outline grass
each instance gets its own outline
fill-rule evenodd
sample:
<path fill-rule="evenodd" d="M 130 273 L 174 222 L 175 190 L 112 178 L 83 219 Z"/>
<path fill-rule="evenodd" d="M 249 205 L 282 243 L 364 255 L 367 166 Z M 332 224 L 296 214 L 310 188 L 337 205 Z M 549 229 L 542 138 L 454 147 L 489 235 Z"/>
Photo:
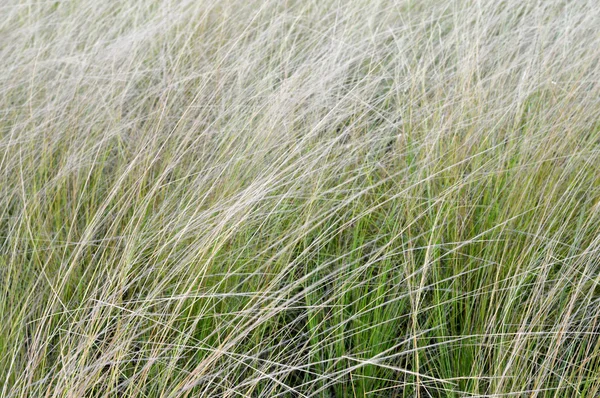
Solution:
<path fill-rule="evenodd" d="M 590 1 L 385 0 L 321 1 L 106 1 L 74 0 L 29 2 L 8 0 L 0 6 L 0 251 L 0 397 L 598 397 L 600 392 L 600 40 L 596 28 L 600 10 Z"/>

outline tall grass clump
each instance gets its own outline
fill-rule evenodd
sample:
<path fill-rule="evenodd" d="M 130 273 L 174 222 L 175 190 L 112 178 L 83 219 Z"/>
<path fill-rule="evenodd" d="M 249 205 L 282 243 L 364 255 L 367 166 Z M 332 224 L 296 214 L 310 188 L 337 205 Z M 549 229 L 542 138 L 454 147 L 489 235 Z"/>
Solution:
<path fill-rule="evenodd" d="M 3 0 L 0 9 L 0 398 L 156 397 L 600 397 L 600 66 L 600 9 L 594 0 L 471 0 L 231 0 L 47 1 Z"/>

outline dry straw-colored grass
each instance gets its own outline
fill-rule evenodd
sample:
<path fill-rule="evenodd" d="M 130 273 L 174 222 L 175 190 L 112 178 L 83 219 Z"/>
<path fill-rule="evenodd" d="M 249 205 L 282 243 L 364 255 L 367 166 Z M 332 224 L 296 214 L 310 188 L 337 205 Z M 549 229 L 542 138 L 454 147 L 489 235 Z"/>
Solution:
<path fill-rule="evenodd" d="M 4 1 L 0 7 L 0 398 L 16 397 L 597 397 L 600 393 L 600 33 L 600 8 L 592 0 L 423 0 L 266 0 Z"/>

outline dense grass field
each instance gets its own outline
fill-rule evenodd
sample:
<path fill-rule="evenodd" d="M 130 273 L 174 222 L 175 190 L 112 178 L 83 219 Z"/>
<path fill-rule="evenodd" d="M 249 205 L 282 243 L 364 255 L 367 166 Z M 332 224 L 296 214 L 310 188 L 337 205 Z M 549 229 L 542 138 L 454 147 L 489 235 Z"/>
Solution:
<path fill-rule="evenodd" d="M 600 397 L 600 7 L 593 0 L 192 0 L 3 0 L 0 9 L 0 398 L 173 397 Z"/>

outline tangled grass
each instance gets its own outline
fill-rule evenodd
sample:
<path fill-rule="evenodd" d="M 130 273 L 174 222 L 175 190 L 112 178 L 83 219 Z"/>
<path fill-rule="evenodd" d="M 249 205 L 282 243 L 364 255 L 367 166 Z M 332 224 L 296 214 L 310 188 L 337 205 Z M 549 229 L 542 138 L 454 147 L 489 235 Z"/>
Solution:
<path fill-rule="evenodd" d="M 422 0 L 235 0 L 43 1 L 5 0 L 0 5 L 0 279 L 0 398 L 16 397 L 600 397 L 600 7 L 587 0 Z"/>

